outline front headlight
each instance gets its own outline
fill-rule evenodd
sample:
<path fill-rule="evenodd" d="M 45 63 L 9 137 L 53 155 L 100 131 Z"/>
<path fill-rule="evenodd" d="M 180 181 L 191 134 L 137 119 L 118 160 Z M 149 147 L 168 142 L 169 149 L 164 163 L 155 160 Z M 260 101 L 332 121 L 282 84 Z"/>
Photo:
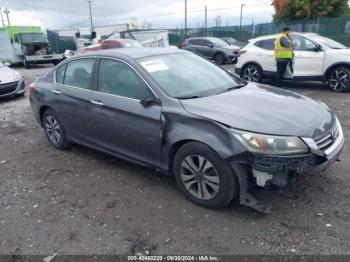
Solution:
<path fill-rule="evenodd" d="M 308 148 L 305 144 L 301 139 L 297 137 L 287 136 L 279 136 L 260 134 L 237 130 L 231 129 L 232 134 L 250 151 L 260 153 L 279 155 L 287 154 L 304 153 L 308 152 Z"/>

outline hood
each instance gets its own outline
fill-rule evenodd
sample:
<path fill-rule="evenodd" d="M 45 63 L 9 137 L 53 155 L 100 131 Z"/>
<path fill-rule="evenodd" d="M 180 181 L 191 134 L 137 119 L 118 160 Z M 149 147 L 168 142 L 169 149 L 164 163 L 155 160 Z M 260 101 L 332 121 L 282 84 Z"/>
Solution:
<path fill-rule="evenodd" d="M 222 46 L 221 48 L 225 50 L 238 50 L 241 48 L 234 45 L 228 45 L 226 46 Z"/>
<path fill-rule="evenodd" d="M 18 81 L 21 79 L 21 75 L 16 71 L 6 66 L 2 67 L 0 67 L 0 85 L 13 82 Z"/>
<path fill-rule="evenodd" d="M 289 91 L 260 84 L 250 83 L 242 88 L 230 91 L 217 95 L 195 99 L 181 100 L 184 109 L 190 113 L 219 122 L 230 127 L 242 130 L 265 134 L 294 136 L 315 138 L 319 136 L 330 129 L 334 120 L 335 116 L 322 104 L 304 96 Z"/>

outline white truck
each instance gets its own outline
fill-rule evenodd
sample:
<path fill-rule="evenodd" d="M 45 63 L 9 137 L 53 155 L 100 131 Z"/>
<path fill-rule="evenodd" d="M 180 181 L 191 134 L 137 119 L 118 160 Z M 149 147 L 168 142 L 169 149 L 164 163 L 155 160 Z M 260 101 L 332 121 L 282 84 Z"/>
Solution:
<path fill-rule="evenodd" d="M 42 32 L 40 27 L 36 26 L 6 26 L 4 27 L 0 27 L 0 60 L 1 60 L 9 64 L 17 64 L 22 63 L 28 70 L 32 64 L 51 63 L 55 65 L 64 59 L 62 54 L 55 54 L 51 53 L 46 35 Z"/>

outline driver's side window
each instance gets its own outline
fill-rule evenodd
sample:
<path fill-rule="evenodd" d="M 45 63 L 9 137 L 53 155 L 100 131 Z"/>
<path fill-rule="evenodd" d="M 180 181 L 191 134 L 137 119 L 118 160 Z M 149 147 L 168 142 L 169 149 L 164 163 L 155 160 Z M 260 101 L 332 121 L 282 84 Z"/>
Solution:
<path fill-rule="evenodd" d="M 98 90 L 101 92 L 128 98 L 139 100 L 149 97 L 151 93 L 146 83 L 134 70 L 124 63 L 117 60 L 109 59 L 102 58 L 100 61 L 98 77 Z"/>
<path fill-rule="evenodd" d="M 292 39 L 293 49 L 296 51 L 314 51 L 317 47 L 317 45 L 311 41 L 303 37 L 299 36 L 293 36 Z"/>

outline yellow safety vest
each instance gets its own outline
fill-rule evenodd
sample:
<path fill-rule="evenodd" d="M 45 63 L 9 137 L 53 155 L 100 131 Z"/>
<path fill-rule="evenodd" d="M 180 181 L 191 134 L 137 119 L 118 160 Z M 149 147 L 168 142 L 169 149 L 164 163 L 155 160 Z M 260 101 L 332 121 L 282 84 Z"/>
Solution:
<path fill-rule="evenodd" d="M 293 57 L 293 51 L 291 47 L 283 47 L 280 42 L 281 38 L 286 38 L 289 42 L 291 46 L 291 42 L 289 38 L 285 34 L 281 33 L 282 34 L 279 34 L 275 41 L 274 46 L 274 56 L 275 58 L 279 58 L 292 59 Z"/>

